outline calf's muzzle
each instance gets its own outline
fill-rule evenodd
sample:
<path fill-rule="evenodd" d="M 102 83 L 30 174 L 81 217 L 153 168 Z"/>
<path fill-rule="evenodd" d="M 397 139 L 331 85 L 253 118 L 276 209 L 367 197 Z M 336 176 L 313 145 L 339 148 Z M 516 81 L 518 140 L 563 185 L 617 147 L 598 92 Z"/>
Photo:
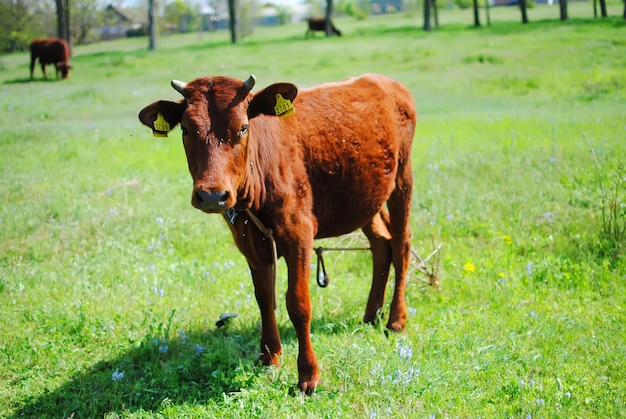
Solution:
<path fill-rule="evenodd" d="M 203 211 L 212 212 L 221 212 L 227 209 L 226 204 L 229 197 L 229 191 L 208 192 L 201 190 L 195 190 L 195 196 L 193 202 L 194 206 Z"/>

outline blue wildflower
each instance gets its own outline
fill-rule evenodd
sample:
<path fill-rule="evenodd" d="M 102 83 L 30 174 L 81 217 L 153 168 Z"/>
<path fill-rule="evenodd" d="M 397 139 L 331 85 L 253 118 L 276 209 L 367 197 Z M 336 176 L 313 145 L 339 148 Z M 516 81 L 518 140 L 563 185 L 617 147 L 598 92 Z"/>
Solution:
<path fill-rule="evenodd" d="M 412 349 L 409 344 L 405 346 L 403 345 L 399 345 L 398 349 L 398 353 L 400 358 L 408 360 L 411 359 L 413 354 Z"/>
<path fill-rule="evenodd" d="M 529 276 L 532 275 L 534 266 L 535 265 L 531 262 L 529 262 L 526 266 L 526 272 Z"/>
<path fill-rule="evenodd" d="M 118 381 L 123 379 L 124 377 L 124 371 L 122 371 L 120 372 L 117 368 L 113 373 L 111 378 L 113 382 L 114 381 Z"/>

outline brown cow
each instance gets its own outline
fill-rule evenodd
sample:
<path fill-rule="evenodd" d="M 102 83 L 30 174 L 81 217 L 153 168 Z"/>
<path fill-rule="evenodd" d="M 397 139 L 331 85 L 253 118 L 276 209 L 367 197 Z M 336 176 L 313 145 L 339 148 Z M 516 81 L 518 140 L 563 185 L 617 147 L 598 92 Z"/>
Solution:
<path fill-rule="evenodd" d="M 45 78 L 47 80 L 46 67 L 47 64 L 54 64 L 56 69 L 56 75 L 58 80 L 60 70 L 62 75 L 63 79 L 67 79 L 71 68 L 69 61 L 71 56 L 68 43 L 64 39 L 58 38 L 41 38 L 33 40 L 30 44 L 31 57 L 30 70 L 30 78 L 33 79 L 34 65 L 38 58 Z"/>
<path fill-rule="evenodd" d="M 308 25 L 308 29 L 305 34 L 306 37 L 310 37 L 315 31 L 319 31 L 326 32 L 326 24 L 327 20 L 324 18 L 307 18 Z M 334 26 L 332 22 L 330 22 L 331 34 L 341 36 L 341 32 Z"/>
<path fill-rule="evenodd" d="M 224 214 L 237 246 L 249 264 L 262 319 L 260 358 L 263 363 L 277 365 L 281 351 L 281 343 L 275 317 L 274 255 L 271 244 L 275 243 L 278 256 L 284 257 L 288 270 L 287 309 L 299 341 L 298 369 L 300 389 L 308 394 L 318 385 L 320 378 L 310 335 L 311 309 L 309 290 L 310 268 L 314 239 L 341 235 L 362 228 L 370 243 L 373 257 L 373 281 L 364 317 L 364 322 L 375 322 L 384 302 L 390 267 L 393 262 L 395 270 L 395 289 L 387 325 L 390 330 L 403 331 L 406 321 L 405 280 L 411 252 L 409 221 L 412 190 L 411 149 L 417 117 L 412 97 L 403 85 L 382 75 L 368 74 L 360 77 L 301 90 L 289 83 L 273 84 L 254 94 L 250 92 L 256 80 L 252 76 L 244 82 L 226 77 L 202 77 L 187 83 L 172 80 L 172 86 L 184 96 L 179 102 L 157 101 L 144 108 L 139 115 L 140 121 L 161 137 L 180 122 L 188 165 L 193 181 L 191 204 L 204 212 Z M 256 218 L 262 222 L 262 227 L 255 226 Z M 265 229 L 271 229 L 273 242 Z"/>

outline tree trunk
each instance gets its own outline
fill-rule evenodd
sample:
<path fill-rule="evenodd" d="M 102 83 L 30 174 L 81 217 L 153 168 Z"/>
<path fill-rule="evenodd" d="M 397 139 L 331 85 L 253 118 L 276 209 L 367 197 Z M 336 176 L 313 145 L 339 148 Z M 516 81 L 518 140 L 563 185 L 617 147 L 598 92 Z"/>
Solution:
<path fill-rule="evenodd" d="M 66 4 L 65 14 L 66 30 L 65 34 L 66 38 L 65 38 L 70 46 L 71 47 L 73 43 L 72 40 L 70 28 L 70 13 L 69 0 L 65 0 Z"/>
<path fill-rule="evenodd" d="M 485 0 L 485 9 L 487 25 L 489 26 L 491 25 L 490 14 L 490 3 L 489 5 L 490 0 Z"/>
<path fill-rule="evenodd" d="M 333 9 L 333 4 L 332 0 L 326 0 L 325 22 L 325 32 L 327 37 L 329 37 L 333 35 L 331 18 Z"/>
<path fill-rule="evenodd" d="M 57 37 L 64 39 L 69 43 L 71 42 L 70 35 L 69 24 L 69 20 L 70 14 L 68 0 L 56 0 L 57 24 Z"/>
<path fill-rule="evenodd" d="M 432 0 L 432 8 L 434 20 L 434 23 L 436 28 L 439 27 L 438 12 L 437 3 L 436 5 L 436 0 Z"/>
<path fill-rule="evenodd" d="M 527 4 L 526 0 L 520 0 L 519 3 L 522 16 L 522 23 L 525 24 L 529 23 L 527 13 Z"/>
<path fill-rule="evenodd" d="M 567 6 L 567 0 L 559 0 L 560 15 L 560 19 L 561 21 L 565 21 L 568 19 Z"/>
<path fill-rule="evenodd" d="M 626 0 L 624 0 L 624 4 L 623 19 L 625 19 L 626 21 Z"/>
<path fill-rule="evenodd" d="M 473 7 L 474 21 L 474 25 L 475 27 L 479 27 L 481 26 L 480 22 L 479 13 L 478 0 L 473 0 Z"/>
<path fill-rule="evenodd" d="M 597 1 L 599 0 L 593 0 L 593 6 L 594 18 L 597 18 L 598 17 L 597 8 Z"/>
<path fill-rule="evenodd" d="M 236 0 L 228 0 L 229 16 L 229 26 L 231 34 L 231 43 L 235 45 L 238 41 L 238 31 L 239 33 L 237 14 L 237 5 Z"/>
<path fill-rule="evenodd" d="M 430 12 L 431 6 L 431 0 L 424 0 L 424 24 L 423 29 L 426 31 L 431 31 L 432 29 L 430 19 L 431 10 Z"/>
<path fill-rule="evenodd" d="M 155 7 L 154 0 L 148 0 L 148 14 L 149 36 L 149 50 L 155 50 L 156 46 L 156 30 L 155 11 Z"/>
<path fill-rule="evenodd" d="M 600 4 L 601 14 L 602 17 L 607 17 L 606 0 L 599 0 Z"/>

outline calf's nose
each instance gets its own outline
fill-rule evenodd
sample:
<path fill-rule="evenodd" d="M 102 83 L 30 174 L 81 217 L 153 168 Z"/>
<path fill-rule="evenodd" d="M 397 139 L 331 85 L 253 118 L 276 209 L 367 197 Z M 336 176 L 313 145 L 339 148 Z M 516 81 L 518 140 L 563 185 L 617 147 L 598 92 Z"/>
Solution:
<path fill-rule="evenodd" d="M 196 192 L 196 196 L 200 209 L 207 211 L 222 211 L 226 209 L 226 202 L 229 197 L 229 191 L 209 192 L 198 190 Z"/>

